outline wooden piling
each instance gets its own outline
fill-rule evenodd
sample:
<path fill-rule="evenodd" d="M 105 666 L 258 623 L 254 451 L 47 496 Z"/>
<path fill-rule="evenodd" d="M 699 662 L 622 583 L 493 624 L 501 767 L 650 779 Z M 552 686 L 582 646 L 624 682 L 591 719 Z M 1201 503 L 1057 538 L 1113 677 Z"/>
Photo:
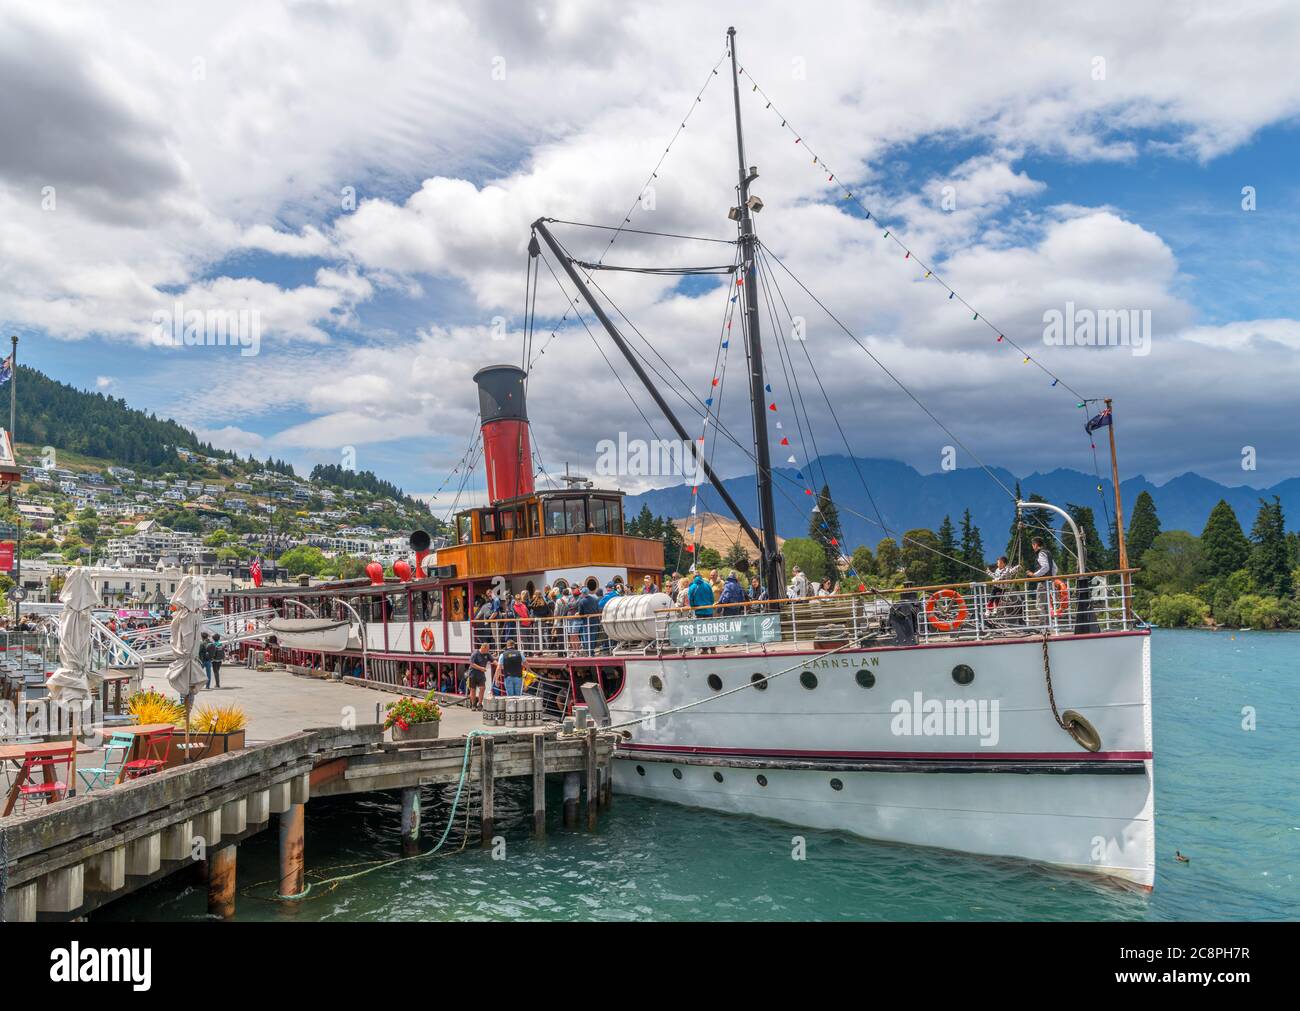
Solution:
<path fill-rule="evenodd" d="M 421 817 L 420 789 L 416 787 L 407 787 L 402 790 L 401 799 L 401 846 L 403 854 L 412 855 L 419 851 L 419 840 Z"/>
<path fill-rule="evenodd" d="M 305 804 L 291 804 L 288 809 L 279 814 L 279 867 L 280 877 L 277 894 L 282 897 L 299 895 L 305 889 Z"/>
<path fill-rule="evenodd" d="M 235 911 L 236 877 L 236 865 L 237 845 L 230 845 L 209 853 L 208 904 L 209 913 L 223 919 L 233 918 Z"/>
<path fill-rule="evenodd" d="M 546 786 L 545 769 L 545 737 L 541 734 L 534 734 L 532 742 L 533 752 L 532 778 L 533 806 L 533 835 L 539 839 L 545 836 L 546 813 L 545 808 L 545 790 Z"/>
<path fill-rule="evenodd" d="M 599 779 L 597 731 L 594 726 L 588 729 L 586 747 L 586 781 L 587 785 L 586 802 L 586 822 L 588 831 L 595 831 L 597 825 L 599 802 Z"/>
<path fill-rule="evenodd" d="M 493 834 L 494 804 L 494 781 L 493 742 L 490 737 L 481 737 L 481 759 L 480 780 L 482 800 L 481 823 L 481 847 L 490 847 Z"/>
<path fill-rule="evenodd" d="M 565 828 L 576 828 L 578 823 L 578 812 L 579 796 L 581 791 L 580 778 L 578 772 L 566 772 L 564 776 L 563 805 L 563 814 L 562 823 Z"/>

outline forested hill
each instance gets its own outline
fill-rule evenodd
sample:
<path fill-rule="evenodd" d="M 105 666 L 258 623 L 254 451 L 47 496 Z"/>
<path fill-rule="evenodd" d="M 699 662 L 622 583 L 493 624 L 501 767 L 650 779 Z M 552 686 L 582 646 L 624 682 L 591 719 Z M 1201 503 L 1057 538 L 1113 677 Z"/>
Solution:
<path fill-rule="evenodd" d="M 40 372 L 20 365 L 17 371 L 19 413 L 17 426 L 19 439 L 24 443 L 53 446 L 58 449 L 114 461 L 128 466 L 159 467 L 176 461 L 174 446 L 207 456 L 231 458 L 231 454 L 203 442 L 191 431 L 169 419 L 160 419 L 151 413 L 129 407 L 124 400 L 82 390 L 52 379 Z"/>
<path fill-rule="evenodd" d="M 308 476 L 311 481 L 319 481 L 336 486 L 369 493 L 424 508 L 424 504 L 404 494 L 400 488 L 390 482 L 379 478 L 371 471 L 355 471 L 331 464 L 317 464 Z"/>

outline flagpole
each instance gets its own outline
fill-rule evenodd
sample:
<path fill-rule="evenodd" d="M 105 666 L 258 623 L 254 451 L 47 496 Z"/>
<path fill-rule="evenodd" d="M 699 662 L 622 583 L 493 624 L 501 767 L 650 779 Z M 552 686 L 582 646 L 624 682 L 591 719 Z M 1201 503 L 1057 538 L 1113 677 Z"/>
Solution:
<path fill-rule="evenodd" d="M 11 370 L 9 381 L 11 395 L 10 402 L 9 437 L 15 465 L 19 466 L 16 433 L 16 418 L 17 348 L 19 339 L 17 335 L 11 335 L 12 349 L 10 359 Z M 15 587 L 21 589 L 21 552 L 22 530 L 21 516 L 15 512 L 15 529 L 14 576 Z M 16 630 L 20 623 L 21 600 L 14 598 L 14 626 Z M 11 484 L 10 493 L 10 504 L 13 505 Z"/>
<path fill-rule="evenodd" d="M 1116 515 L 1116 540 L 1118 551 L 1118 566 L 1122 571 L 1129 568 L 1124 532 L 1124 517 L 1117 461 L 1115 433 L 1115 420 L 1111 398 L 1106 398 L 1104 402 L 1109 415 L 1108 431 Z M 1121 575 L 1121 582 L 1124 592 L 1124 607 L 1126 620 L 1132 618 L 1131 585 L 1129 576 L 1126 572 Z"/>

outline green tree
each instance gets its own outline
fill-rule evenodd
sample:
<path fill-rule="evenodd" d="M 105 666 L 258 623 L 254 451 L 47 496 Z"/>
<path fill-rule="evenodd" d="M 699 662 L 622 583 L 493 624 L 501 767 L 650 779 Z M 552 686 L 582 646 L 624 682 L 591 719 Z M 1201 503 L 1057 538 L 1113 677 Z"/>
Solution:
<path fill-rule="evenodd" d="M 319 548 L 307 545 L 298 545 L 284 552 L 278 560 L 290 575 L 306 574 L 318 577 L 327 561 Z"/>
<path fill-rule="evenodd" d="M 897 574 L 902 565 L 902 559 L 901 552 L 894 538 L 888 537 L 882 539 L 877 543 L 875 572 L 888 582 L 891 582 Z"/>
<path fill-rule="evenodd" d="M 750 564 L 750 558 L 748 553 L 740 542 L 736 541 L 731 544 L 724 556 L 723 563 L 726 567 L 742 571 L 748 571 Z"/>
<path fill-rule="evenodd" d="M 1113 567 L 1113 561 L 1096 527 L 1094 513 L 1090 507 L 1067 503 L 1066 510 L 1079 528 L 1080 533 L 1084 541 L 1086 567 L 1091 571 L 1102 571 Z M 1062 531 L 1062 541 L 1068 549 L 1071 559 L 1075 554 L 1075 546 L 1072 533 L 1066 526 Z M 1063 569 L 1069 569 L 1069 564 L 1059 566 Z"/>
<path fill-rule="evenodd" d="M 1279 597 L 1289 596 L 1293 592 L 1284 514 L 1279 496 L 1274 496 L 1272 502 L 1261 499 L 1259 511 L 1251 533 L 1252 546 L 1249 557 L 1248 568 L 1257 585 L 1262 589 Z"/>
<path fill-rule="evenodd" d="M 1142 559 L 1143 572 L 1138 575 L 1142 586 L 1160 595 L 1192 593 L 1205 574 L 1203 551 L 1199 539 L 1184 531 L 1168 531 L 1158 535 Z"/>
<path fill-rule="evenodd" d="M 965 566 L 965 571 L 970 574 L 964 578 L 978 577 L 977 570 L 984 571 L 987 564 L 980 529 L 972 521 L 970 510 L 968 508 L 964 510 L 961 526 L 961 540 L 959 554 Z"/>
<path fill-rule="evenodd" d="M 828 485 L 824 484 L 817 497 L 817 507 L 811 516 L 809 526 L 809 537 L 821 546 L 825 559 L 824 571 L 831 574 L 837 573 L 842 550 L 843 536 L 837 509 L 832 499 Z"/>
<path fill-rule="evenodd" d="M 1251 545 L 1245 536 L 1233 508 L 1222 498 L 1211 511 L 1201 536 L 1206 574 L 1211 577 L 1225 576 L 1245 566 L 1249 558 Z"/>
<path fill-rule="evenodd" d="M 905 573 L 907 582 L 912 585 L 931 585 L 942 582 L 943 571 L 939 566 L 939 540 L 933 531 L 926 528 L 916 528 L 906 532 L 901 550 L 901 560 Z"/>
<path fill-rule="evenodd" d="M 723 560 L 721 554 L 715 549 L 711 547 L 703 546 L 698 549 L 696 562 L 698 571 L 704 571 L 723 567 Z"/>
<path fill-rule="evenodd" d="M 965 581 L 967 571 L 960 558 L 955 529 L 949 515 L 945 515 L 937 536 L 939 553 L 934 560 L 933 572 L 938 578 L 936 582 L 947 583 Z"/>
<path fill-rule="evenodd" d="M 1151 546 L 1155 538 L 1161 531 L 1160 523 L 1153 498 L 1148 491 L 1144 490 L 1136 498 L 1126 534 L 1126 548 L 1129 559 L 1140 559 Z"/>
<path fill-rule="evenodd" d="M 854 550 L 850 559 L 851 589 L 856 590 L 859 585 L 863 585 L 872 578 L 875 572 L 875 559 L 869 547 L 862 545 Z"/>
<path fill-rule="evenodd" d="M 789 538 L 784 543 L 782 549 L 785 558 L 787 578 L 791 578 L 794 566 L 799 566 L 810 581 L 818 581 L 829 576 L 834 579 L 835 573 L 827 569 L 826 558 L 822 545 L 810 538 Z M 780 594 L 784 595 L 785 588 L 781 587 Z"/>
<path fill-rule="evenodd" d="M 1198 626 L 1204 624 L 1210 609 L 1200 598 L 1188 593 L 1156 596 L 1149 605 L 1150 620 L 1159 625 L 1167 627 Z"/>

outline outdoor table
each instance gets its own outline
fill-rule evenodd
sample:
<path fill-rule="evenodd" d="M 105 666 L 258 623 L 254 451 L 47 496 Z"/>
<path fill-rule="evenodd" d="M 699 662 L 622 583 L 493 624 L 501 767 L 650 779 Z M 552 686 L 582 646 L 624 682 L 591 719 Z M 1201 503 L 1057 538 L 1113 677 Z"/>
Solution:
<path fill-rule="evenodd" d="M 73 748 L 72 742 L 37 742 L 0 745 L 0 763 L 12 762 L 19 767 L 6 798 L 1 816 L 7 816 L 12 813 L 27 774 L 26 759 L 30 757 L 52 756 L 64 754 Z M 46 782 L 54 782 L 55 771 L 52 767 L 44 769 Z M 89 753 L 94 750 L 82 744 L 78 744 L 75 749 L 81 753 Z M 47 803 L 55 802 L 52 797 L 47 797 Z M 69 793 L 74 789 L 74 785 L 69 783 Z"/>
<path fill-rule="evenodd" d="M 107 714 L 110 710 L 109 704 L 110 686 L 113 693 L 113 702 L 112 713 L 119 715 L 123 713 L 123 693 L 124 687 L 134 675 L 127 673 L 103 674 L 100 689 L 101 701 L 103 712 Z"/>

